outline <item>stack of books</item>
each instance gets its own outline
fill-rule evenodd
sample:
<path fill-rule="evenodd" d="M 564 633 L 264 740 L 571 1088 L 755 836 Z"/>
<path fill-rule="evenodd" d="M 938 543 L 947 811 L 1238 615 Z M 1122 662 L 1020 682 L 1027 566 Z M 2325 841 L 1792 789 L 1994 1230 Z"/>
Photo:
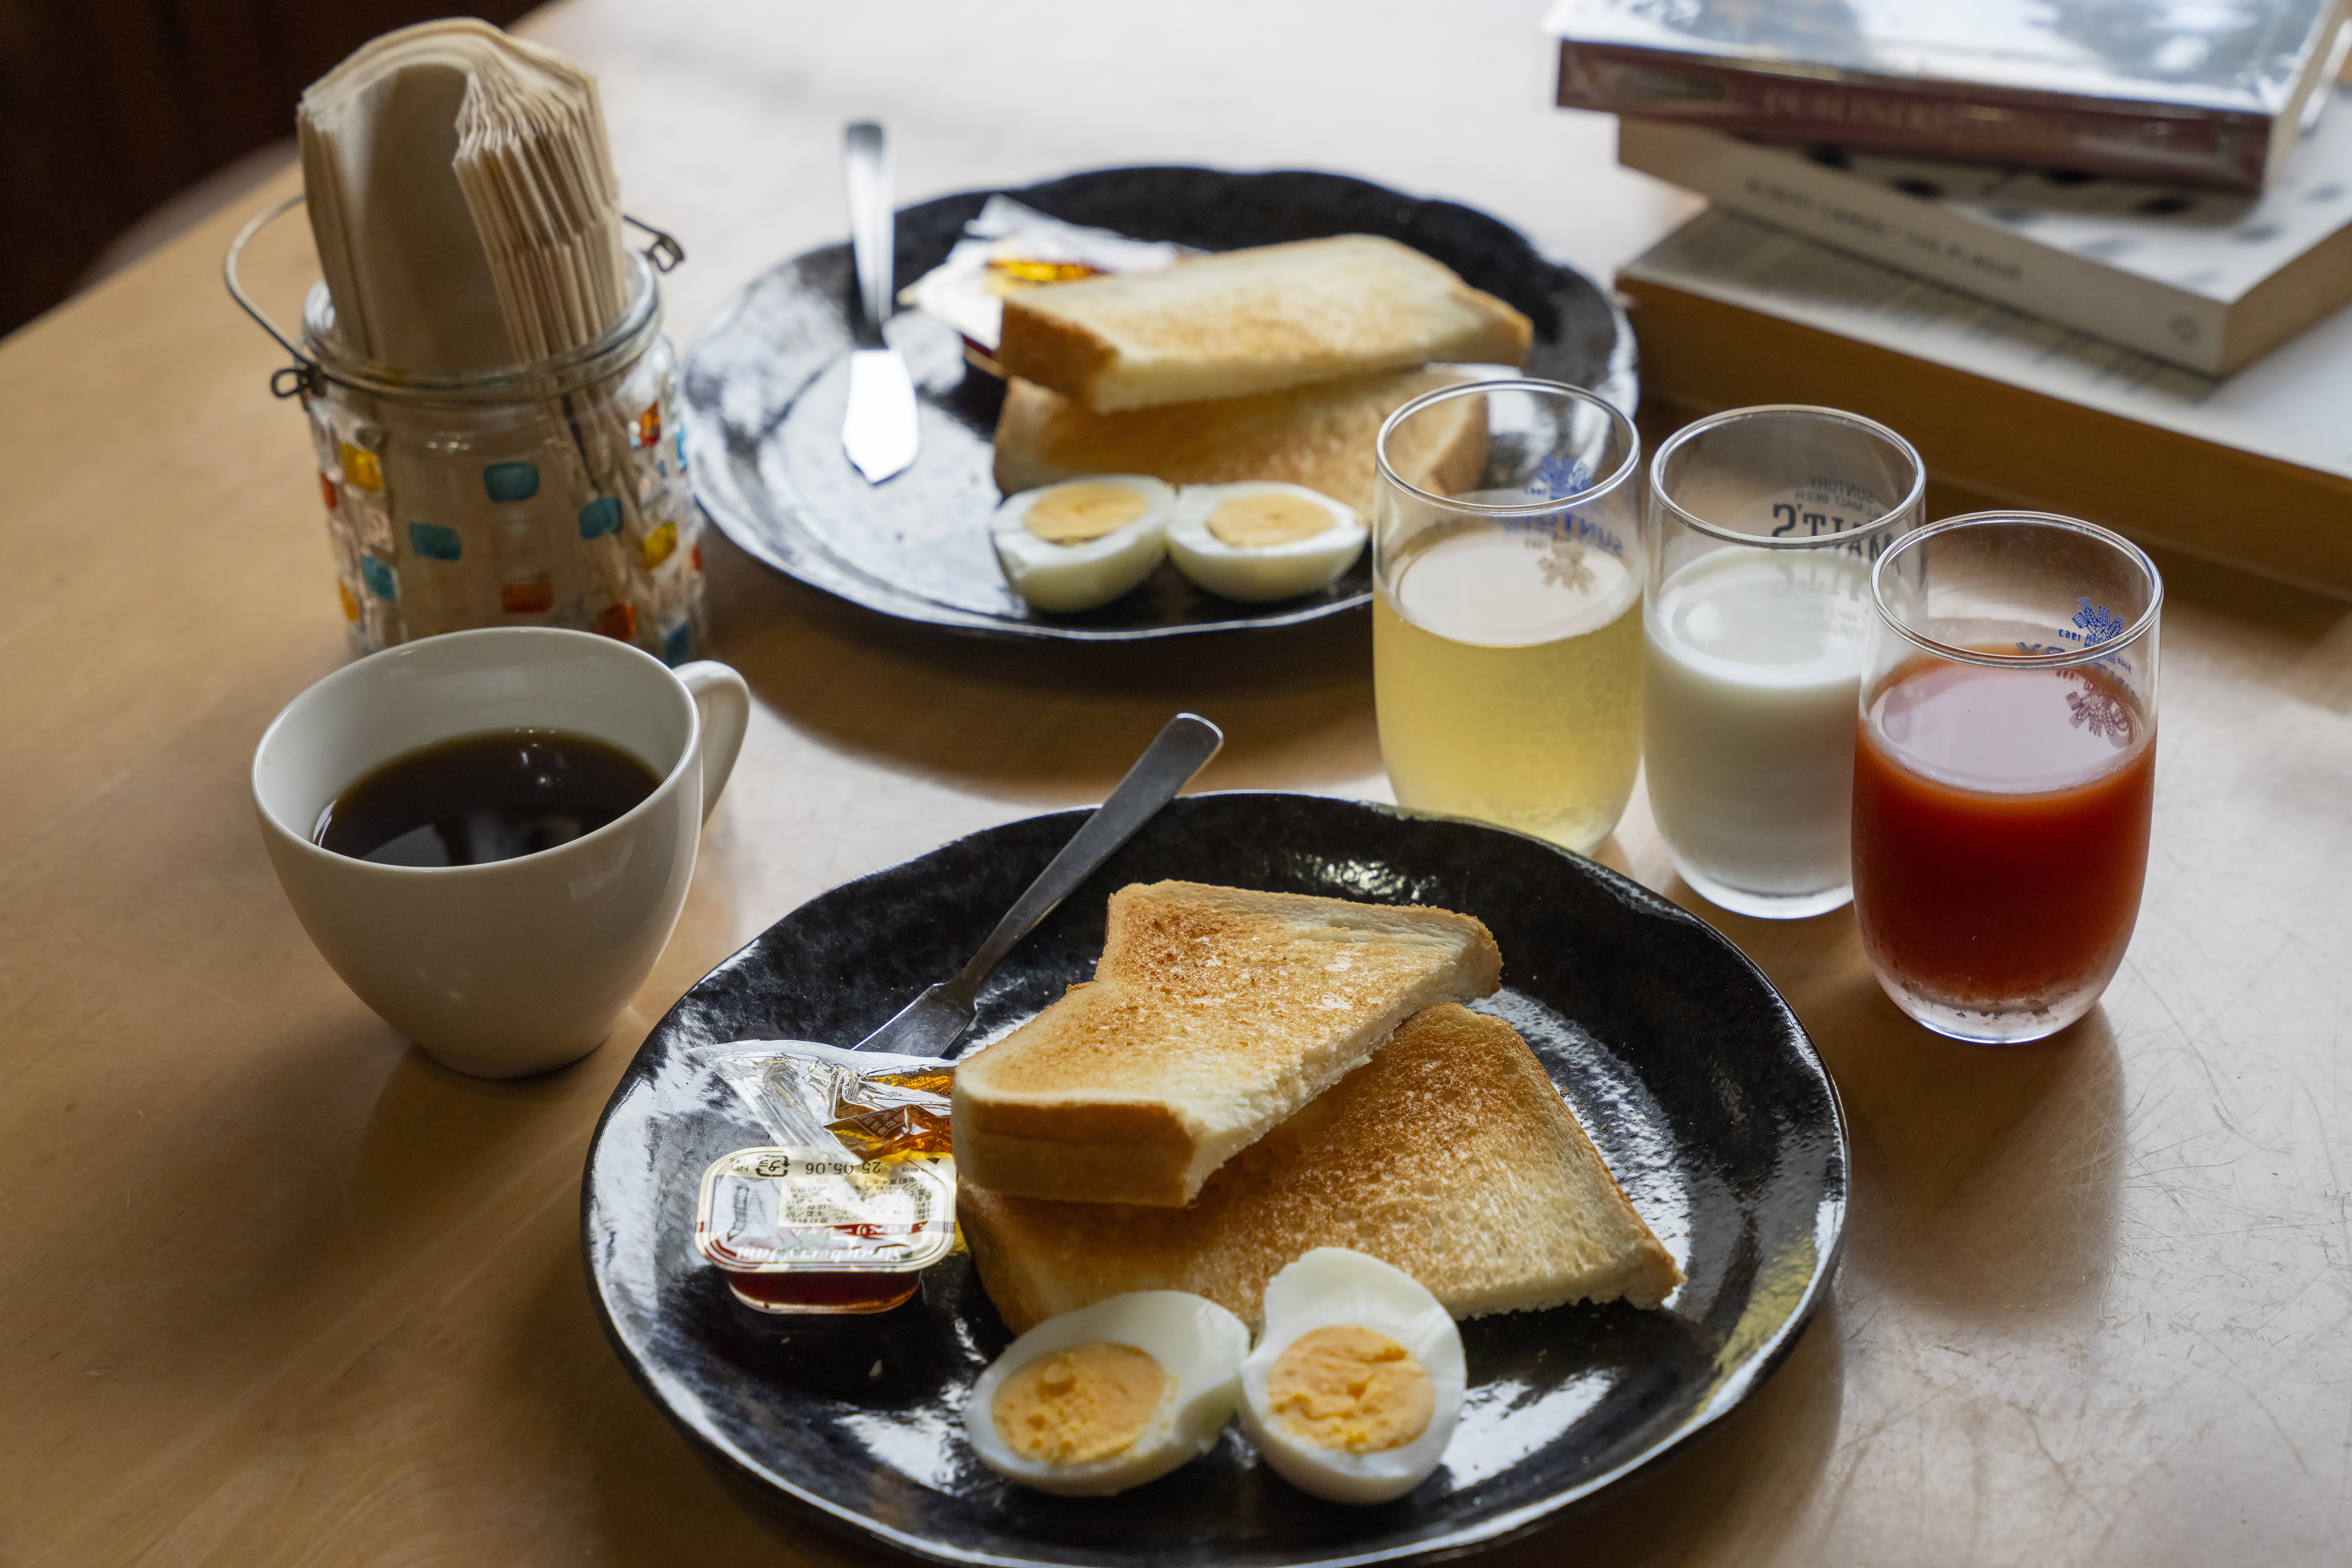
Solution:
<path fill-rule="evenodd" d="M 1641 343 L 1644 393 L 1685 414 L 1762 402 L 1821 402 L 1880 418 L 1914 440 L 1939 484 L 1984 504 L 2053 510 L 2342 595 L 2352 589 L 2352 89 L 2335 84 L 2352 35 L 2346 0 L 2284 0 L 2220 11 L 2054 3 L 2029 9 L 2045 36 L 1925 0 L 1774 7 L 1717 0 L 1559 0 L 1549 25 L 1561 40 L 1560 101 L 1621 112 L 1620 161 L 1709 197 L 1710 208 L 1620 272 Z M 1952 162 L 1979 142 L 1952 129 L 2038 124 L 2030 161 Z M 2168 183 L 2146 179 L 2149 156 L 2227 141 L 2236 171 L 2179 168 Z M 2082 85 L 2095 63 L 2111 91 L 2057 93 Z M 2033 95 L 2064 101 L 2034 121 Z M 2248 100 L 2225 110 L 2224 87 Z"/>

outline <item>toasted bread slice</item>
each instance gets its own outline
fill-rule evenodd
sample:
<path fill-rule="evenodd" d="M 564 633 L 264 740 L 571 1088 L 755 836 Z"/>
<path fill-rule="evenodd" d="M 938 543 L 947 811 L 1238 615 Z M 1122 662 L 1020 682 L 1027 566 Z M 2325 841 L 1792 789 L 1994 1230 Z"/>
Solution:
<path fill-rule="evenodd" d="M 957 1067 L 952 1099 L 953 1143 L 961 1177 L 1003 1194 L 1179 1206 L 1193 1199 L 1213 1172 L 1372 1055 L 1405 1017 L 1433 1003 L 1485 995 L 1499 984 L 1500 955 L 1480 921 L 1448 911 L 1167 881 L 1122 889 L 1110 898 L 1106 942 L 1094 981 L 1076 985 L 1044 1013 Z"/>
<path fill-rule="evenodd" d="M 1036 1200 L 961 1186 L 958 1216 L 989 1295 L 1016 1333 L 1048 1317 L 1129 1290 L 1171 1288 L 1205 1296 L 1255 1326 L 1267 1279 L 1313 1247 L 1348 1247 L 1390 1262 L 1420 1280 L 1455 1318 L 1622 1298 L 1640 1307 L 1656 1307 L 1684 1276 L 1629 1202 L 1533 1054 L 1506 1022 L 1446 1005 L 1413 1016 L 1381 1052 L 1212 1176 L 1195 1205 L 1181 1209 Z"/>
<path fill-rule="evenodd" d="M 1100 277 L 1023 289 L 1006 299 L 997 360 L 1011 374 L 1045 385 L 1098 413 L 1245 395 L 1441 361 L 1523 364 L 1533 335 L 1528 319 L 1499 299 L 1470 287 L 1444 265 L 1400 242 L 1364 234 L 1228 251 L 1154 272 Z"/>
<path fill-rule="evenodd" d="M 1139 473 L 1183 485 L 1265 479 L 1299 484 L 1351 505 L 1369 526 L 1376 495 L 1375 440 L 1382 422 L 1396 409 L 1424 393 L 1475 377 L 1470 368 L 1433 367 L 1326 382 L 1271 394 L 1099 415 L 1045 387 L 1017 379 L 1010 383 L 994 437 L 994 478 L 1005 494 L 1095 473 Z M 1441 413 L 1418 417 L 1390 454 L 1402 479 L 1423 489 L 1450 495 L 1474 487 L 1487 453 L 1483 400 L 1465 396 L 1438 405 Z"/>

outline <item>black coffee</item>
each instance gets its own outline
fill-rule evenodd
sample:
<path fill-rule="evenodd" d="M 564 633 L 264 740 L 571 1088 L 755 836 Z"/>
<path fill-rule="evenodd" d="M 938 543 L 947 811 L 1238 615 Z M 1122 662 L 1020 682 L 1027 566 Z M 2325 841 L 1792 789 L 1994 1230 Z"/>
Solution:
<path fill-rule="evenodd" d="M 559 847 L 610 823 L 646 799 L 660 780 L 635 755 L 604 741 L 571 732 L 533 728 L 460 736 L 400 755 L 351 784 L 322 812 L 313 830 L 313 841 L 334 852 L 383 864 L 413 867 L 464 866 L 508 859 Z"/>

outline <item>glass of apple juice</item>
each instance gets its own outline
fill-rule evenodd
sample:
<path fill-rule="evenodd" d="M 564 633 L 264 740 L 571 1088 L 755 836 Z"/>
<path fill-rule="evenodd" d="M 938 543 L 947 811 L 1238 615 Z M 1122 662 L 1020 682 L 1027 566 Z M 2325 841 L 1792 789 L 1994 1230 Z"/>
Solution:
<path fill-rule="evenodd" d="M 1402 805 L 1502 825 L 1587 854 L 1612 832 L 1629 797 L 1640 763 L 1642 557 L 1639 530 L 1640 444 L 1632 421 L 1599 396 L 1559 383 L 1517 379 L 1467 382 L 1427 394 L 1393 413 L 1377 437 L 1379 488 L 1373 533 L 1375 696 L 1382 759 Z"/>
<path fill-rule="evenodd" d="M 1853 721 L 1871 620 L 1871 563 L 1923 520 L 1924 467 L 1908 441 L 1881 424 L 1832 408 L 1769 405 L 1730 410 L 1686 426 L 1662 444 L 1651 465 L 1645 541 L 1649 579 L 1644 613 L 1644 760 L 1647 792 L 1661 838 L 1684 881 L 1717 906 L 1753 917 L 1803 919 L 1849 902 Z"/>
<path fill-rule="evenodd" d="M 1972 1043 L 2015 1044 L 2049 1037 L 2091 1010 L 2121 963 L 2139 910 L 2153 805 L 2161 578 L 2146 553 L 2113 531 L 2057 515 L 2007 511 L 1956 517 L 1906 534 L 1879 557 L 1872 579 L 1874 618 L 1861 692 L 1853 779 L 1853 852 L 1855 916 L 1879 983 L 1904 1011 L 1933 1031 Z"/>

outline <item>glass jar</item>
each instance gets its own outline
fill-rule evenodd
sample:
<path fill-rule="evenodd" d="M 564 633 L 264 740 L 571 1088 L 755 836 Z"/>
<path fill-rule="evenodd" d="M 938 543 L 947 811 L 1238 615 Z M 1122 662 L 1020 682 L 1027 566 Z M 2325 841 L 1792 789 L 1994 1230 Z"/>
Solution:
<path fill-rule="evenodd" d="M 674 665 L 695 658 L 705 642 L 699 517 L 688 479 L 684 437 L 675 412 L 677 356 L 661 329 L 660 295 L 653 261 L 633 251 L 629 300 L 621 319 L 596 341 L 545 360 L 483 372 L 429 376 L 364 360 L 339 342 L 333 302 L 323 281 L 310 290 L 295 365 L 272 384 L 283 395 L 299 394 L 309 418 L 341 603 L 355 653 L 447 631 L 502 625 L 552 626 L 597 632 L 630 642 Z M 236 287 L 236 256 L 254 232 L 295 202 L 257 218 L 232 247 L 227 273 L 232 293 L 281 343 L 285 340 Z M 665 235 L 657 250 L 667 263 L 679 254 Z"/>

